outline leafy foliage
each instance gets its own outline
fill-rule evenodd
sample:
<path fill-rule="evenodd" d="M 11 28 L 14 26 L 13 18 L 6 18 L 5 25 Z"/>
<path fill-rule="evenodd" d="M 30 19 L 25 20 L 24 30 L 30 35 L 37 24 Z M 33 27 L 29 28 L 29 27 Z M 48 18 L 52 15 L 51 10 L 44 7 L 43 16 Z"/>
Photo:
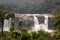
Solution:
<path fill-rule="evenodd" d="M 12 15 L 13 14 L 8 14 L 8 11 L 4 11 L 0 10 L 0 18 L 2 22 L 2 37 L 3 35 L 3 30 L 4 24 L 3 26 L 4 22 L 4 19 L 7 19 L 14 16 L 14 14 Z M 9 15 L 10 15 L 10 16 L 9 17 Z"/>
<path fill-rule="evenodd" d="M 10 32 L 7 34 L 9 35 L 3 34 L 7 36 L 3 37 L 0 37 L 0 40 L 60 40 L 60 32 L 55 32 L 51 34 L 47 32 L 42 31 L 44 30 L 40 30 L 37 32 L 32 32 L 30 33 L 26 32 L 23 28 L 22 30 L 24 31 L 15 30 L 11 32 Z"/>
<path fill-rule="evenodd" d="M 0 9 L 3 10 L 8 10 L 9 12 L 22 13 L 54 13 L 58 11 L 60 11 L 60 0 L 44 0 L 44 2 L 43 3 L 37 2 L 30 3 L 26 3 L 14 4 L 4 4 L 6 5 L 0 4 Z"/>
<path fill-rule="evenodd" d="M 53 25 L 54 29 L 59 30 L 60 30 L 60 12 L 59 12 L 55 14 L 55 17 Z"/>

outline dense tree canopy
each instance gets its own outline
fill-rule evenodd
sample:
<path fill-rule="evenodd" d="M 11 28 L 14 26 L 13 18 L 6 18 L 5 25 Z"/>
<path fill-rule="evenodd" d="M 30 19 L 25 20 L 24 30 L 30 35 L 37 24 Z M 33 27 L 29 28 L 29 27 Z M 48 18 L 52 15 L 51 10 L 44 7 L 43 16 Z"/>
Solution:
<path fill-rule="evenodd" d="M 60 12 L 59 12 L 54 15 L 55 17 L 53 25 L 54 29 L 59 30 L 60 30 Z"/>
<path fill-rule="evenodd" d="M 42 3 L 36 2 L 30 3 L 26 3 L 14 4 L 0 4 L 0 9 L 3 10 L 8 10 L 10 12 L 23 13 L 54 13 L 58 11 L 60 11 L 60 0 L 44 0 L 44 2 Z"/>
<path fill-rule="evenodd" d="M 2 20 L 2 32 L 0 31 L 0 40 L 60 40 L 60 12 L 59 12 L 60 11 L 60 0 L 46 0 L 44 3 L 41 3 L 41 4 L 39 3 L 37 4 L 34 3 L 34 4 L 30 5 L 28 4 L 28 5 L 23 5 L 22 6 L 20 5 L 20 6 L 12 5 L 12 6 L 11 5 L 0 5 L 0 9 L 2 9 L 2 10 L 8 10 L 9 12 L 18 12 L 18 13 L 22 13 L 23 12 L 23 13 L 26 13 L 27 12 L 27 13 L 37 13 L 38 12 L 38 13 L 50 13 L 51 12 L 51 13 L 57 13 L 54 15 L 55 16 L 54 23 L 53 23 L 53 28 L 57 31 L 52 33 L 49 33 L 42 30 L 39 30 L 38 32 L 31 32 L 30 34 L 26 29 L 22 29 L 22 30 L 17 30 L 13 28 L 16 26 L 14 24 L 13 22 L 11 26 L 12 26 L 10 30 L 11 32 L 5 32 L 5 31 L 3 32 L 3 24 L 4 24 L 4 19 L 8 19 L 9 17 L 15 17 L 15 15 L 11 13 L 11 14 L 10 13 L 8 14 L 8 12 L 7 11 L 0 11 L 0 19 Z M 23 24 L 22 24 L 23 22 L 22 21 L 19 21 L 19 24 L 18 24 L 20 28 Z M 1 36 L 1 33 L 2 33 L 2 36 Z M 27 3 L 26 3 L 27 4 Z M 3 36 L 3 37 L 2 37 Z"/>
<path fill-rule="evenodd" d="M 2 24 L 4 24 L 4 20 L 10 18 L 10 17 L 14 17 L 16 15 L 12 14 L 8 14 L 8 11 L 4 11 L 0 10 L 0 18 L 2 25 L 2 37 L 3 35 L 3 29 L 4 25 Z"/>

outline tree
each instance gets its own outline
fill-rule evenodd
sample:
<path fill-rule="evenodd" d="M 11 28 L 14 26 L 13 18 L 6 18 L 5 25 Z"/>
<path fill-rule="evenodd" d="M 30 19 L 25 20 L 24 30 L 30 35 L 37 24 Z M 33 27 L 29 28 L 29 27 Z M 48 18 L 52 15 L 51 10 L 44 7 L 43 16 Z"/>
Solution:
<path fill-rule="evenodd" d="M 21 27 L 23 22 L 21 21 L 20 20 L 18 24 L 19 26 L 19 30 Z"/>
<path fill-rule="evenodd" d="M 26 29 L 22 29 L 21 32 L 21 40 L 31 40 L 31 36 L 30 33 L 28 33 Z"/>
<path fill-rule="evenodd" d="M 60 11 L 60 0 L 45 0 L 44 3 L 42 3 L 40 8 L 41 12 L 46 13 L 54 14 L 55 12 Z"/>
<path fill-rule="evenodd" d="M 53 16 L 55 16 L 53 24 L 53 28 L 58 31 L 59 29 L 60 31 L 60 12 L 57 13 Z"/>
<path fill-rule="evenodd" d="M 22 26 L 22 21 L 19 21 L 19 26 Z"/>
<path fill-rule="evenodd" d="M 11 32 L 11 37 L 16 39 L 20 37 L 21 37 L 21 32 L 17 30 L 13 30 L 15 31 Z"/>
<path fill-rule="evenodd" d="M 0 18 L 2 22 L 2 38 L 3 36 L 3 29 L 4 25 L 3 27 L 4 21 L 4 19 L 8 19 L 10 17 L 14 17 L 16 15 L 12 14 L 8 14 L 8 11 L 1 11 L 0 9 Z"/>
<path fill-rule="evenodd" d="M 60 32 L 55 32 L 53 36 L 53 40 L 60 40 Z"/>
<path fill-rule="evenodd" d="M 39 30 L 38 33 L 38 37 L 39 35 L 38 40 L 52 40 L 52 38 L 51 34 L 42 30 Z"/>
<path fill-rule="evenodd" d="M 12 21 L 11 23 L 10 32 L 14 31 L 15 27 L 15 22 Z"/>
<path fill-rule="evenodd" d="M 47 40 L 47 38 L 43 36 L 40 36 L 40 38 L 39 36 L 37 40 Z"/>
<path fill-rule="evenodd" d="M 32 38 L 33 40 L 37 40 L 39 36 L 38 37 L 38 33 L 34 32 L 31 32 L 32 36 Z"/>

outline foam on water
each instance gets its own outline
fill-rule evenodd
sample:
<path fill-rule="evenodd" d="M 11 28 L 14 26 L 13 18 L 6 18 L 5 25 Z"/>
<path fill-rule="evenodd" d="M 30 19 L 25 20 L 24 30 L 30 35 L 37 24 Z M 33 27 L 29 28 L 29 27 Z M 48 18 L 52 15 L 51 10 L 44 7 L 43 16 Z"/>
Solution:
<path fill-rule="evenodd" d="M 52 32 L 52 30 L 49 30 L 48 27 L 48 16 L 46 15 L 42 15 L 46 18 L 45 19 L 43 24 L 39 24 L 38 18 L 35 16 L 34 17 L 34 25 L 33 30 L 37 32 L 37 31 L 41 29 L 48 32 Z"/>
<path fill-rule="evenodd" d="M 9 29 L 11 25 L 11 18 L 7 19 L 5 19 L 4 22 L 4 26 L 3 31 L 9 31 Z"/>
<path fill-rule="evenodd" d="M 40 30 L 39 22 L 37 17 L 35 15 L 34 17 L 34 26 L 33 30 L 36 31 Z"/>

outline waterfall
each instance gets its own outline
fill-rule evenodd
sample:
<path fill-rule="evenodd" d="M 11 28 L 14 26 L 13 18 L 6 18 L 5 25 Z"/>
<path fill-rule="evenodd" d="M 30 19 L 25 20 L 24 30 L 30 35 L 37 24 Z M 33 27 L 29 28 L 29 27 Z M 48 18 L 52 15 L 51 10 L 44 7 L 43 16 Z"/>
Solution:
<path fill-rule="evenodd" d="M 40 24 L 41 29 L 45 31 L 48 31 L 48 17 L 49 16 L 45 15 L 44 16 L 45 19 L 43 24 Z"/>
<path fill-rule="evenodd" d="M 34 17 L 34 26 L 33 30 L 36 31 L 40 30 L 39 22 L 37 17 L 35 15 Z"/>
<path fill-rule="evenodd" d="M 37 31 L 41 29 L 48 32 L 52 32 L 52 30 L 49 30 L 48 27 L 48 16 L 46 15 L 44 15 L 45 19 L 43 24 L 39 24 L 38 18 L 35 16 L 34 17 L 34 26 L 33 30 L 37 32 Z"/>
<path fill-rule="evenodd" d="M 47 15 L 43 16 L 45 17 L 44 23 L 47 29 L 48 27 L 48 16 Z"/>
<path fill-rule="evenodd" d="M 9 31 L 10 25 L 11 27 L 11 18 L 7 19 L 5 19 L 4 22 L 4 26 L 3 30 L 5 31 Z"/>
<path fill-rule="evenodd" d="M 48 32 L 53 32 L 53 31 L 48 29 L 48 16 L 46 15 L 44 15 L 45 19 L 44 24 L 46 29 L 44 30 Z"/>
<path fill-rule="evenodd" d="M 34 24 L 35 26 L 40 24 L 39 23 L 39 22 L 37 17 L 35 15 L 34 17 Z"/>

